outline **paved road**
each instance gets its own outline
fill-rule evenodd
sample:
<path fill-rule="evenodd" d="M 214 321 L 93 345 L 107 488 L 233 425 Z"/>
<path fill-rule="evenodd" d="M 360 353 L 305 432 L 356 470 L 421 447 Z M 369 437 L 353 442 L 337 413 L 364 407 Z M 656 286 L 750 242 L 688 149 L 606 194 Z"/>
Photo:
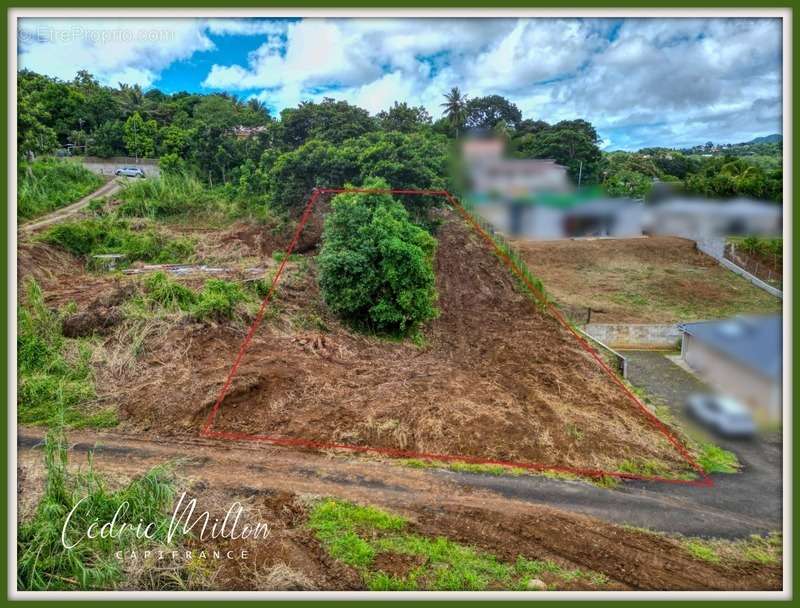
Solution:
<path fill-rule="evenodd" d="M 74 203 L 56 210 L 44 216 L 21 225 L 17 228 L 20 232 L 29 233 L 36 231 L 69 218 L 88 205 L 92 200 L 101 196 L 107 196 L 116 192 L 121 188 L 121 184 L 116 180 L 111 180 L 93 192 Z"/>
<path fill-rule="evenodd" d="M 735 453 L 742 465 L 741 473 L 731 475 L 714 475 L 715 486 L 711 492 L 697 493 L 694 488 L 674 488 L 672 493 L 676 498 L 689 497 L 700 505 L 737 513 L 762 521 L 773 522 L 773 530 L 780 527 L 782 508 L 782 443 L 780 434 L 776 432 L 764 435 L 752 440 L 736 440 L 714 437 L 713 441 L 722 447 Z M 673 412 L 693 433 L 702 434 L 683 414 L 683 406 L 689 394 L 696 392 L 712 392 L 710 388 L 691 374 L 668 359 L 663 352 L 645 351 L 625 351 L 625 355 L 628 359 L 628 379 L 633 384 L 639 386 L 671 408 Z"/>

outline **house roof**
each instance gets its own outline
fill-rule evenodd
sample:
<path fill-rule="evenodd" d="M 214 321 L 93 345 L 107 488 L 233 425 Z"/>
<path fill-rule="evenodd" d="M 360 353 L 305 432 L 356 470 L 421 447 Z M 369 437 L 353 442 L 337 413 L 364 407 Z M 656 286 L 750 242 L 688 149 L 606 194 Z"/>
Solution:
<path fill-rule="evenodd" d="M 722 353 L 751 369 L 770 378 L 780 378 L 782 365 L 782 319 L 780 315 L 763 316 L 755 315 L 735 317 L 731 319 L 681 324 L 680 329 L 697 340 Z"/>

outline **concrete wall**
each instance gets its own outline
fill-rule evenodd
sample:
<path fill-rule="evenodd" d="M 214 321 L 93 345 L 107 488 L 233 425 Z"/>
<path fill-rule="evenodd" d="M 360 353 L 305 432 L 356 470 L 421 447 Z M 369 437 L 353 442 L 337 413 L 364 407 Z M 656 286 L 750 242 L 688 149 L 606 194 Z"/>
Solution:
<path fill-rule="evenodd" d="M 85 157 L 81 161 L 85 168 L 93 172 L 102 175 L 113 175 L 116 170 L 124 166 L 134 166 L 143 169 L 147 177 L 156 177 L 160 175 L 160 170 L 157 161 L 148 159 L 139 159 L 138 162 L 133 158 L 114 158 L 104 159 L 93 157 Z"/>
<path fill-rule="evenodd" d="M 671 349 L 676 348 L 681 337 L 681 333 L 677 326 L 673 324 L 603 324 L 591 323 L 583 326 L 583 330 L 591 336 L 612 348 L 657 349 Z"/>
<path fill-rule="evenodd" d="M 621 374 L 623 378 L 627 378 L 627 359 L 621 354 L 614 350 L 604 343 L 586 332 L 578 328 L 578 331 L 593 345 L 595 349 L 604 361 Z"/>
<path fill-rule="evenodd" d="M 757 420 L 768 423 L 780 420 L 781 414 L 781 396 L 780 383 L 763 376 L 701 342 L 686 333 L 683 340 L 682 355 L 687 364 L 718 390 L 727 395 L 737 398 L 751 408 Z"/>

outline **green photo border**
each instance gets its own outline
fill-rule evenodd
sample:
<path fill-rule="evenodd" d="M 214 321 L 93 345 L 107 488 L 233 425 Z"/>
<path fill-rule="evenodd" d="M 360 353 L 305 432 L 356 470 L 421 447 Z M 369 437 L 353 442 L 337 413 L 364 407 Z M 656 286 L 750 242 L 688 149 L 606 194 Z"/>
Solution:
<path fill-rule="evenodd" d="M 152 8 L 169 9 L 219 8 L 224 9 L 314 8 L 334 10 L 338 8 L 475 9 L 623 9 L 792 9 L 794 3 L 790 1 L 770 1 L 757 3 L 752 1 L 680 0 L 646 2 L 642 0 L 613 0 L 607 4 L 580 0 L 569 0 L 565 2 L 525 0 L 504 0 L 488 3 L 472 0 L 421 0 L 389 1 L 380 3 L 352 0 L 330 3 L 311 0 L 277 1 L 236 0 L 231 6 L 221 6 L 212 0 L 140 0 L 133 5 L 126 3 L 115 5 L 97 0 L 82 0 L 70 6 L 51 0 L 13 0 L 3 14 L 2 38 L 5 49 L 9 49 L 10 9 L 43 8 L 65 9 L 78 8 L 142 9 Z M 2 219 L 2 261 L 7 274 L 2 287 L 2 298 L 6 321 L 1 330 L 7 347 L 2 354 L 6 394 L 8 390 L 9 340 L 12 324 L 17 322 L 8 301 L 10 281 L 15 280 L 16 270 L 9 268 L 9 230 L 16 227 L 16 218 L 10 215 L 11 207 L 9 203 Z M 17 448 L 15 443 L 6 447 L 2 471 L 4 486 L 7 490 L 7 499 L 2 505 L 4 550 L 8 552 L 12 529 L 7 522 L 9 502 L 16 497 L 15 488 L 9 488 L 8 460 Z M 499 600 L 480 599 L 481 594 L 476 592 L 473 600 L 404 600 L 399 592 L 396 600 L 361 600 L 343 599 L 338 601 L 357 602 L 361 605 L 373 605 L 390 601 L 412 602 L 423 605 L 460 605 L 467 601 L 472 605 L 495 605 Z M 172 601 L 189 601 L 193 604 L 203 604 L 236 601 L 235 592 L 230 600 L 181 599 L 182 592 L 175 592 L 175 599 L 149 599 L 143 591 L 141 600 L 99 600 L 131 604 L 146 601 L 156 605 L 164 605 Z M 6 143 L 14 126 L 10 125 L 8 101 L 10 92 L 7 87 L 3 100 L 4 116 L 2 157 L 5 162 L 9 189 L 14 176 L 10 175 L 8 152 Z M 798 77 L 798 53 L 791 34 L 783 45 L 790 45 L 792 70 L 791 105 L 792 117 L 797 103 Z M 662 604 L 727 603 L 735 600 L 736 605 L 755 605 L 767 601 L 750 599 L 744 591 L 741 600 L 659 599 Z M 792 329 L 792 377 L 800 377 L 800 363 L 795 356 L 794 341 L 798 333 L 796 311 L 791 311 Z M 331 599 L 307 600 L 258 600 L 249 601 L 290 604 L 294 606 L 316 606 Z M 587 600 L 555 600 L 539 595 L 534 598 L 514 601 L 575 605 Z M 794 152 L 794 143 L 798 138 L 799 126 L 792 120 L 791 176 L 798 171 L 798 159 Z M 795 452 L 792 456 L 792 504 L 797 505 L 797 484 L 798 456 Z M 3 571 L 1 604 L 12 603 L 8 595 L 13 588 Z M 28 606 L 39 606 L 58 601 L 87 602 L 87 600 L 15 600 Z M 796 544 L 795 510 L 783 515 L 791 517 L 792 538 L 784 538 L 784 543 L 791 543 L 792 550 Z M 9 400 L 3 422 L 3 437 L 7 437 L 13 406 Z M 800 222 L 800 214 L 793 212 L 790 243 Z M 625 600 L 601 600 L 592 600 L 595 605 L 614 606 Z M 3 63 L 3 82 L 8 83 L 9 56 Z M 791 586 L 799 570 L 797 560 L 792 559 Z M 798 251 L 792 247 L 792 269 L 798 266 Z M 794 188 L 783 206 L 792 205 L 796 199 Z M 794 11 L 788 16 L 790 32 L 794 33 Z M 793 272 L 791 301 L 798 295 Z M 798 426 L 798 417 L 792 416 L 792 437 Z M 791 407 L 791 396 L 784 396 L 784 407 Z"/>

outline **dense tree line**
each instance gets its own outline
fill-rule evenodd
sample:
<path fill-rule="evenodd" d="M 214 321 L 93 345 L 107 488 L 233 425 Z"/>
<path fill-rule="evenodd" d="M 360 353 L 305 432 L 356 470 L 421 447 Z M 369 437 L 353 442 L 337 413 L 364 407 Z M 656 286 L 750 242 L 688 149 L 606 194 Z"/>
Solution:
<path fill-rule="evenodd" d="M 240 193 L 292 208 L 313 186 L 358 183 L 370 177 L 380 177 L 396 188 L 440 188 L 453 186 L 447 182 L 453 141 L 468 132 L 492 133 L 507 139 L 512 154 L 521 157 L 553 158 L 568 167 L 574 177 L 581 173 L 584 183 L 596 179 L 600 155 L 596 130 L 586 121 L 565 121 L 555 125 L 524 118 L 517 106 L 500 95 L 470 98 L 454 88 L 444 99 L 444 116 L 435 122 L 425 109 L 398 102 L 374 116 L 347 102 L 328 99 L 316 103 L 304 102 L 273 117 L 258 100 L 243 101 L 227 94 L 164 93 L 156 89 L 144 91 L 138 86 L 105 87 L 84 71 L 68 82 L 22 70 L 18 75 L 19 106 L 18 147 L 21 158 L 50 153 L 68 146 L 92 156 L 157 157 L 165 174 L 189 171 L 212 186 L 223 185 Z"/>
<path fill-rule="evenodd" d="M 273 117 L 258 99 L 246 101 L 224 93 L 202 95 L 183 92 L 171 94 L 122 84 L 117 88 L 102 86 L 85 70 L 68 82 L 26 71 L 18 72 L 18 150 L 21 160 L 70 146 L 89 155 L 160 158 L 162 172 L 191 174 L 211 186 L 221 186 L 260 205 L 264 201 L 287 208 L 296 207 L 312 187 L 360 183 L 367 178 L 380 177 L 396 188 L 450 188 L 450 164 L 454 140 L 466 134 L 489 134 L 506 139 L 510 155 L 522 158 L 550 158 L 567 167 L 572 180 L 587 184 L 600 183 L 613 195 L 646 196 L 656 179 L 678 183 L 690 193 L 722 197 L 742 194 L 780 201 L 781 167 L 764 157 L 734 158 L 726 156 L 704 157 L 663 149 L 649 149 L 634 153 L 601 154 L 598 135 L 591 123 L 580 119 L 551 123 L 526 117 L 514 103 L 499 95 L 470 98 L 456 87 L 443 96 L 443 117 L 435 121 L 425 109 L 398 102 L 374 116 L 362 108 L 334 99 L 302 103 Z"/>

